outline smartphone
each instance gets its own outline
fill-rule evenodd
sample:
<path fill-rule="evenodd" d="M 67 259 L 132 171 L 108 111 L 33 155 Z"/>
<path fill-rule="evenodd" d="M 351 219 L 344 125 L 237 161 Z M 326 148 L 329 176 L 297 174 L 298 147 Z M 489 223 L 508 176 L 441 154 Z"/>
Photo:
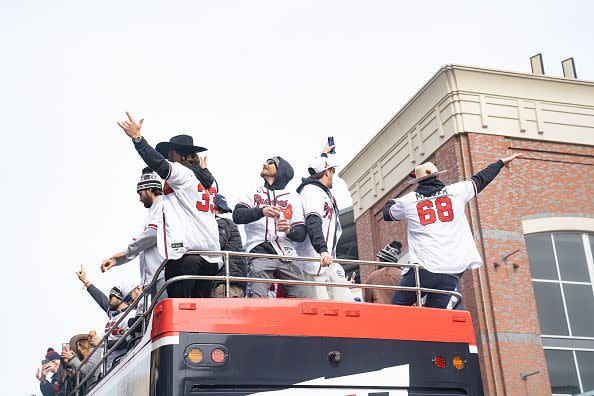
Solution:
<path fill-rule="evenodd" d="M 334 146 L 335 144 L 334 138 L 333 136 L 329 136 L 328 139 L 328 145 L 330 146 Z M 330 154 L 334 154 L 336 153 L 335 148 L 333 148 L 330 152 Z"/>
<path fill-rule="evenodd" d="M 65 351 L 69 351 L 70 349 L 70 344 L 68 343 L 63 343 L 62 346 L 62 350 Z"/>
<path fill-rule="evenodd" d="M 41 361 L 41 365 L 43 366 L 48 363 L 49 363 L 49 360 L 48 359 L 44 359 Z"/>

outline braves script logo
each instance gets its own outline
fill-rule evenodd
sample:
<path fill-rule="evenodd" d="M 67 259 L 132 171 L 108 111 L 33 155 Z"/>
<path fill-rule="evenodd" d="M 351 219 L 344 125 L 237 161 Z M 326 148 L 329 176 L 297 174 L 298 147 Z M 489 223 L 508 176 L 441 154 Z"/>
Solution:
<path fill-rule="evenodd" d="M 290 205 L 289 203 L 283 210 L 283 214 L 285 219 L 290 220 L 292 217 L 293 212 L 291 203 Z"/>
<path fill-rule="evenodd" d="M 254 203 L 256 207 L 258 207 L 266 205 L 271 205 L 271 203 L 269 199 L 268 198 L 264 198 L 258 194 L 254 194 Z M 288 204 L 288 200 L 277 200 L 275 204 L 277 206 L 279 206 L 283 208 L 287 208 Z"/>
<path fill-rule="evenodd" d="M 333 211 L 333 207 L 328 204 L 328 202 L 325 202 L 324 205 L 323 213 L 323 217 L 326 218 L 332 219 Z"/>

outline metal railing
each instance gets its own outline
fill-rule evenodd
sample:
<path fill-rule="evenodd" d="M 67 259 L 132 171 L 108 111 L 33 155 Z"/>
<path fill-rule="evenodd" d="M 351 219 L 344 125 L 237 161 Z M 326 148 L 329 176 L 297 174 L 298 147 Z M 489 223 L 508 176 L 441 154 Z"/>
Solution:
<path fill-rule="evenodd" d="M 149 285 L 145 287 L 140 295 L 121 313 L 119 318 L 104 335 L 97 346 L 95 346 L 89 355 L 81 361 L 76 370 L 76 386 L 69 394 L 69 396 L 79 396 L 81 389 L 93 376 L 96 371 L 101 367 L 101 380 L 105 377 L 108 372 L 107 358 L 113 353 L 120 351 L 118 348 L 126 341 L 127 337 L 135 333 L 137 328 L 141 327 L 141 338 L 145 335 L 147 325 L 155 305 L 159 302 L 159 298 L 170 284 L 186 280 L 200 280 L 225 281 L 225 296 L 229 297 L 231 282 L 272 283 L 292 285 L 355 288 L 368 289 L 409 291 L 416 293 L 417 306 L 422 307 L 422 293 L 431 293 L 444 294 L 456 297 L 459 301 L 463 298 L 459 292 L 425 288 L 420 286 L 419 270 L 423 267 L 418 264 L 410 264 L 372 261 L 343 259 L 336 259 L 332 261 L 341 264 L 370 265 L 388 267 L 411 268 L 415 273 L 415 286 L 413 287 L 345 283 L 306 281 L 269 278 L 236 277 L 230 275 L 229 258 L 235 256 L 251 258 L 267 258 L 294 261 L 319 261 L 320 258 L 290 256 L 228 251 L 189 251 L 184 255 L 191 255 L 222 256 L 226 275 L 209 276 L 205 275 L 182 275 L 168 279 L 154 294 L 150 305 L 147 309 L 148 297 L 155 288 L 158 277 L 169 260 L 164 260 L 158 269 Z M 138 307 L 139 301 L 143 301 L 144 312 L 112 346 L 108 349 L 108 338 L 123 320 L 129 320 L 128 315 Z M 90 358 L 101 349 L 104 354 L 87 375 L 80 379 L 80 368 L 89 362 Z"/>

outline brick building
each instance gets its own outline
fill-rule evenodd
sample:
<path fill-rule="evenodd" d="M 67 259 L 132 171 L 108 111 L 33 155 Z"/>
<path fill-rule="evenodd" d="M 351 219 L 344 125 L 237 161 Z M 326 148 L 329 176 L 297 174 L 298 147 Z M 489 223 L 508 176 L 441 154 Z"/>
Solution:
<path fill-rule="evenodd" d="M 407 177 L 415 166 L 429 160 L 448 172 L 440 178 L 447 184 L 466 179 L 503 156 L 516 152 L 522 155 L 476 198 L 467 204 L 467 214 L 477 245 L 486 265 L 477 270 L 466 272 L 461 283 L 464 307 L 473 315 L 485 392 L 489 395 L 532 395 L 575 394 L 594 390 L 594 198 L 594 82 L 452 65 L 441 68 L 340 173 L 352 195 L 359 259 L 373 260 L 377 251 L 393 239 L 402 240 L 407 251 L 405 223 L 382 221 L 382 209 L 387 199 L 403 195 L 414 188 Z M 361 268 L 363 282 L 372 269 Z"/>

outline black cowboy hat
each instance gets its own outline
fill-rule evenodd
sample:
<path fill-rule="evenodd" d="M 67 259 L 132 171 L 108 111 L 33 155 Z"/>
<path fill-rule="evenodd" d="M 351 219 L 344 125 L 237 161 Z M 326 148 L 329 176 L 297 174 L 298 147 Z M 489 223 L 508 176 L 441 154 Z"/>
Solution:
<path fill-rule="evenodd" d="M 194 146 L 193 142 L 193 138 L 191 136 L 182 134 L 172 137 L 169 142 L 161 142 L 156 145 L 156 150 L 160 153 L 167 158 L 168 152 L 172 149 L 179 152 L 190 153 L 197 153 L 208 150 L 206 148 L 198 146 Z"/>

